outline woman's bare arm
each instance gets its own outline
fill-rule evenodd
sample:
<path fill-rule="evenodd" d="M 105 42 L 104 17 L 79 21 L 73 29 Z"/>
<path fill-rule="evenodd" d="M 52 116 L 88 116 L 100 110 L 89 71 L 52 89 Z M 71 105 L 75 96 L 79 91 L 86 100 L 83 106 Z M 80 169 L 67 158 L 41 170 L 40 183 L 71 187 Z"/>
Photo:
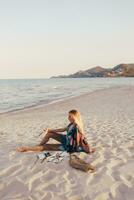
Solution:
<path fill-rule="evenodd" d="M 65 128 L 53 129 L 48 129 L 48 133 L 51 132 L 63 132 L 67 130 L 67 127 L 63 127 Z"/>

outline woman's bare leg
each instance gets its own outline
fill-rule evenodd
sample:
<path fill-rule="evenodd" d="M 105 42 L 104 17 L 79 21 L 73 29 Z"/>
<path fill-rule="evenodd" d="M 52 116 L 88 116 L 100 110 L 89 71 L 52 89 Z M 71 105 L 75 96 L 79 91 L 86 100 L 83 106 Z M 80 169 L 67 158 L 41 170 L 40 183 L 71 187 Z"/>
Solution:
<path fill-rule="evenodd" d="M 39 145 L 31 147 L 21 147 L 17 148 L 17 151 L 22 152 L 32 151 L 37 152 L 46 150 L 55 151 L 60 151 L 60 148 L 59 148 L 61 144 L 46 144 L 44 145 Z"/>
<path fill-rule="evenodd" d="M 59 142 L 62 143 L 62 134 L 54 132 L 51 132 L 47 133 L 39 145 L 43 145 L 47 143 L 48 142 L 50 138 L 54 139 Z"/>
<path fill-rule="evenodd" d="M 36 151 L 51 150 L 55 150 L 53 151 L 57 150 L 55 151 L 59 150 L 59 146 L 62 144 L 46 144 L 49 140 L 50 138 L 54 139 L 59 142 L 62 143 L 62 134 L 53 132 L 49 132 L 51 133 L 47 133 L 39 145 L 31 147 L 25 147 L 27 146 L 17 148 L 18 151 L 21 152 L 32 151 Z"/>

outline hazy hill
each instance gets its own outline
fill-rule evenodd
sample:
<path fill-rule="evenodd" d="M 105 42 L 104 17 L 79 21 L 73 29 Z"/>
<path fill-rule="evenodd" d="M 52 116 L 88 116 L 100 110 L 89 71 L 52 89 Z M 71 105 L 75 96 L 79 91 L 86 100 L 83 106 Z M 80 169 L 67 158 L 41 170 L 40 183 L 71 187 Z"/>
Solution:
<path fill-rule="evenodd" d="M 93 77 L 134 77 L 134 64 L 120 64 L 112 68 L 104 68 L 100 66 L 96 66 L 96 67 L 85 70 L 82 70 L 77 72 L 73 74 L 68 75 L 64 75 L 53 77 L 50 78 L 85 78 L 90 77 L 88 78 Z"/>

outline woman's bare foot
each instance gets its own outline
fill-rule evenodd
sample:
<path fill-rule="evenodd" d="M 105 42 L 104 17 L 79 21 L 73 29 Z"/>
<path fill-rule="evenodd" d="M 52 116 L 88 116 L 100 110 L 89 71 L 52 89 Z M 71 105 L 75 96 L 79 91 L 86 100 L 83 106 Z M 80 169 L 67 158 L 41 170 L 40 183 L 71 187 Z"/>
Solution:
<path fill-rule="evenodd" d="M 18 150 L 16 151 L 22 152 L 26 152 L 27 151 L 27 147 L 20 147 L 16 149 Z"/>

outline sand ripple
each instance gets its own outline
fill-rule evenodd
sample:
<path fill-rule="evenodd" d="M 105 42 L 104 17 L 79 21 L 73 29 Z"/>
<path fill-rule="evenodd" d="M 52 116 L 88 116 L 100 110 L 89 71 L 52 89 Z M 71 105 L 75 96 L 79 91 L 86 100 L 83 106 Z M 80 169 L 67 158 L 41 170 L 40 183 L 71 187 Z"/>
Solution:
<path fill-rule="evenodd" d="M 56 200 L 133 200 L 134 198 L 134 114 L 134 106 L 133 102 L 134 96 L 134 87 L 123 87 L 121 88 L 116 88 L 106 89 L 95 92 L 48 106 L 40 108 L 35 108 L 25 111 L 7 114 L 0 116 L 0 151 L 1 155 L 0 162 L 0 199 L 4 200 Z M 35 159 L 35 153 L 27 153 L 21 154 L 14 151 L 17 146 L 24 144 L 28 145 L 36 144 L 40 141 L 38 135 L 43 127 L 58 127 L 66 125 L 67 121 L 65 115 L 68 111 L 74 107 L 79 109 L 83 115 L 88 139 L 92 145 L 96 146 L 97 151 L 94 155 L 92 164 L 96 166 L 97 170 L 94 174 L 86 173 L 70 168 L 67 158 L 61 164 L 48 163 L 44 162 L 43 164 L 39 163 L 33 168 L 31 168 Z"/>

